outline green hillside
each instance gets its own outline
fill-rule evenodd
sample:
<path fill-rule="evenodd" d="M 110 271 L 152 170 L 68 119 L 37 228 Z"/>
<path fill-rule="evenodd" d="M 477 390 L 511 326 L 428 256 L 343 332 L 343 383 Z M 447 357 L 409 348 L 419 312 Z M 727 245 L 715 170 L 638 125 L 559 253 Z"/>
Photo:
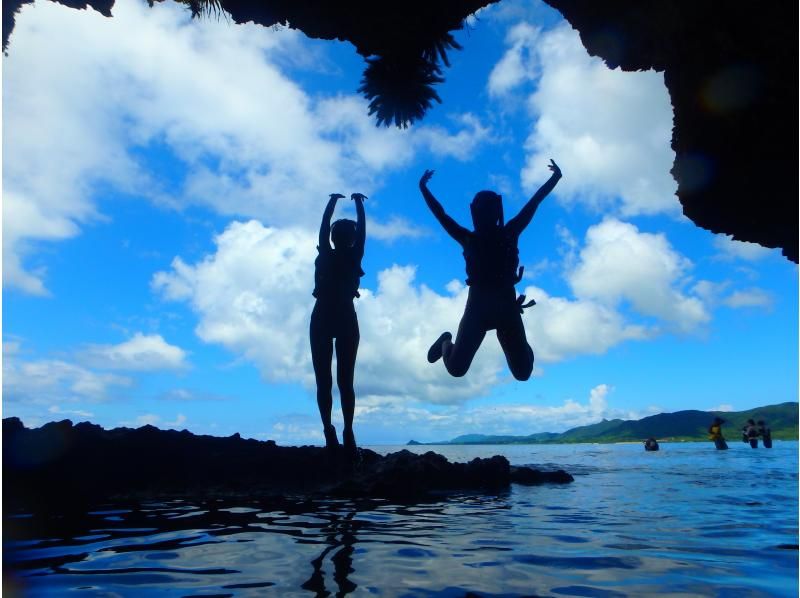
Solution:
<path fill-rule="evenodd" d="M 637 420 L 604 420 L 596 424 L 573 428 L 563 433 L 541 433 L 524 436 L 470 434 L 459 436 L 449 441 L 428 444 L 524 444 L 641 441 L 651 436 L 660 440 L 691 441 L 708 439 L 707 429 L 715 416 L 724 419 L 723 434 L 728 440 L 737 441 L 741 438 L 740 431 L 748 419 L 758 420 L 763 419 L 771 429 L 773 439 L 798 440 L 798 402 L 787 402 L 738 412 L 728 412 L 689 410 L 653 415 Z M 421 444 L 412 440 L 409 444 Z"/>

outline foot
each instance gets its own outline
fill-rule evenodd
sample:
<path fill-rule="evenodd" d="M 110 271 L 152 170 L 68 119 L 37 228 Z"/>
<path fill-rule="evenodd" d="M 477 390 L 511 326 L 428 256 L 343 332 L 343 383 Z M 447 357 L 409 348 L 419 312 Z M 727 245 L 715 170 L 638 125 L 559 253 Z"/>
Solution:
<path fill-rule="evenodd" d="M 337 448 L 339 445 L 338 439 L 337 439 L 335 427 L 333 425 L 329 425 L 324 427 L 324 431 L 326 446 L 329 449 Z"/>
<path fill-rule="evenodd" d="M 451 340 L 453 335 L 449 332 L 444 332 L 431 346 L 427 354 L 427 359 L 430 363 L 434 363 L 442 357 L 443 353 L 443 342 L 446 340 Z"/>
<path fill-rule="evenodd" d="M 354 435 L 352 428 L 345 428 L 343 432 L 343 445 L 347 452 L 352 453 L 356 453 L 356 443 Z"/>

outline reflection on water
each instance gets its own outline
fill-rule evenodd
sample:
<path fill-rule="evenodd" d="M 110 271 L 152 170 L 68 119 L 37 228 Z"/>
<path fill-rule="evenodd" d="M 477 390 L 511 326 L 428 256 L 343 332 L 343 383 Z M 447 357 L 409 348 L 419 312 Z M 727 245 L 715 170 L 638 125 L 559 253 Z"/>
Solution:
<path fill-rule="evenodd" d="M 719 453 L 702 444 L 664 445 L 661 452 L 646 453 L 639 445 L 515 447 L 436 447 L 450 459 L 464 460 L 503 452 L 514 463 L 548 463 L 576 474 L 576 482 L 567 486 L 514 487 L 507 493 L 454 495 L 423 504 L 405 505 L 380 501 L 271 499 L 266 500 L 171 501 L 102 505 L 83 513 L 16 513 L 4 515 L 4 559 L 13 573 L 4 589 L 35 596 L 157 594 L 161 596 L 331 596 L 356 595 L 414 596 L 517 595 L 564 596 L 797 596 L 797 443 L 777 443 L 773 451 L 732 450 Z"/>

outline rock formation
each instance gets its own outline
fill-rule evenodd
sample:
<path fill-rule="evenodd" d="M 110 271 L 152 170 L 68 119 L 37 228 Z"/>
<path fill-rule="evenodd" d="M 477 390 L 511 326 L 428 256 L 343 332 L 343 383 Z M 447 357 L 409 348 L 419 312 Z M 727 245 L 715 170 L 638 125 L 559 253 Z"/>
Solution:
<path fill-rule="evenodd" d="M 685 215 L 701 227 L 768 247 L 780 247 L 790 260 L 798 262 L 798 70 L 797 2 L 720 2 L 713 0 L 605 0 L 598 2 L 579 0 L 544 0 L 559 11 L 578 32 L 589 54 L 602 58 L 610 67 L 629 71 L 651 69 L 663 72 L 674 110 L 672 147 L 676 154 L 672 173 L 678 183 L 678 194 Z"/>
<path fill-rule="evenodd" d="M 36 429 L 25 428 L 18 418 L 5 418 L 3 422 L 3 498 L 7 506 L 30 506 L 50 502 L 92 502 L 110 498 L 193 497 L 222 497 L 237 496 L 258 497 L 287 495 L 310 496 L 381 497 L 402 500 L 419 500 L 436 493 L 458 491 L 495 491 L 509 488 L 511 483 L 531 484 L 572 482 L 572 476 L 563 471 L 544 472 L 525 467 L 511 467 L 505 457 L 499 456 L 462 463 L 453 463 L 433 452 L 417 455 L 406 450 L 382 456 L 368 449 L 360 449 L 355 460 L 319 447 L 281 447 L 274 442 L 243 439 L 237 434 L 227 438 L 193 434 L 187 431 L 163 431 L 151 426 L 107 430 L 87 422 L 74 425 L 68 420 L 50 423 Z"/>

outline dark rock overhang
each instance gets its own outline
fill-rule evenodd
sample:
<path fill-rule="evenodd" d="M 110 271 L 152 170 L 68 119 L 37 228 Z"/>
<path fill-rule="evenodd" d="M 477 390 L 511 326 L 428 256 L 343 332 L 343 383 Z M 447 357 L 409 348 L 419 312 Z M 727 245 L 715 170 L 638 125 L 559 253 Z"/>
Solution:
<path fill-rule="evenodd" d="M 779 247 L 790 260 L 798 262 L 798 76 L 798 3 L 780 0 L 758 3 L 698 0 L 544 0 L 562 13 L 578 32 L 586 49 L 615 69 L 663 71 L 674 110 L 673 149 L 677 155 L 671 172 L 678 183 L 678 196 L 686 216 L 703 228 L 767 247 Z M 440 101 L 434 86 L 442 80 L 442 65 L 447 65 L 447 51 L 460 47 L 451 36 L 471 13 L 498 0 L 414 0 L 377 2 L 364 0 L 182 0 L 194 14 L 227 12 L 236 24 L 251 21 L 266 26 L 285 24 L 315 38 L 349 41 L 368 62 L 359 91 L 367 97 L 378 124 L 404 126 L 422 118 L 432 103 Z M 33 0 L 8 0 L 3 3 L 3 43 L 5 48 L 19 7 Z M 90 7 L 111 17 L 112 0 L 55 0 L 74 9 Z"/>
<path fill-rule="evenodd" d="M 677 155 L 671 172 L 678 183 L 678 194 L 685 215 L 698 225 L 716 233 L 726 233 L 738 240 L 758 243 L 766 247 L 781 247 L 786 258 L 798 262 L 798 3 L 783 1 L 753 2 L 704 0 L 543 0 L 561 12 L 578 33 L 589 54 L 602 58 L 610 67 L 629 71 L 651 69 L 662 71 L 674 110 L 672 147 Z"/>

